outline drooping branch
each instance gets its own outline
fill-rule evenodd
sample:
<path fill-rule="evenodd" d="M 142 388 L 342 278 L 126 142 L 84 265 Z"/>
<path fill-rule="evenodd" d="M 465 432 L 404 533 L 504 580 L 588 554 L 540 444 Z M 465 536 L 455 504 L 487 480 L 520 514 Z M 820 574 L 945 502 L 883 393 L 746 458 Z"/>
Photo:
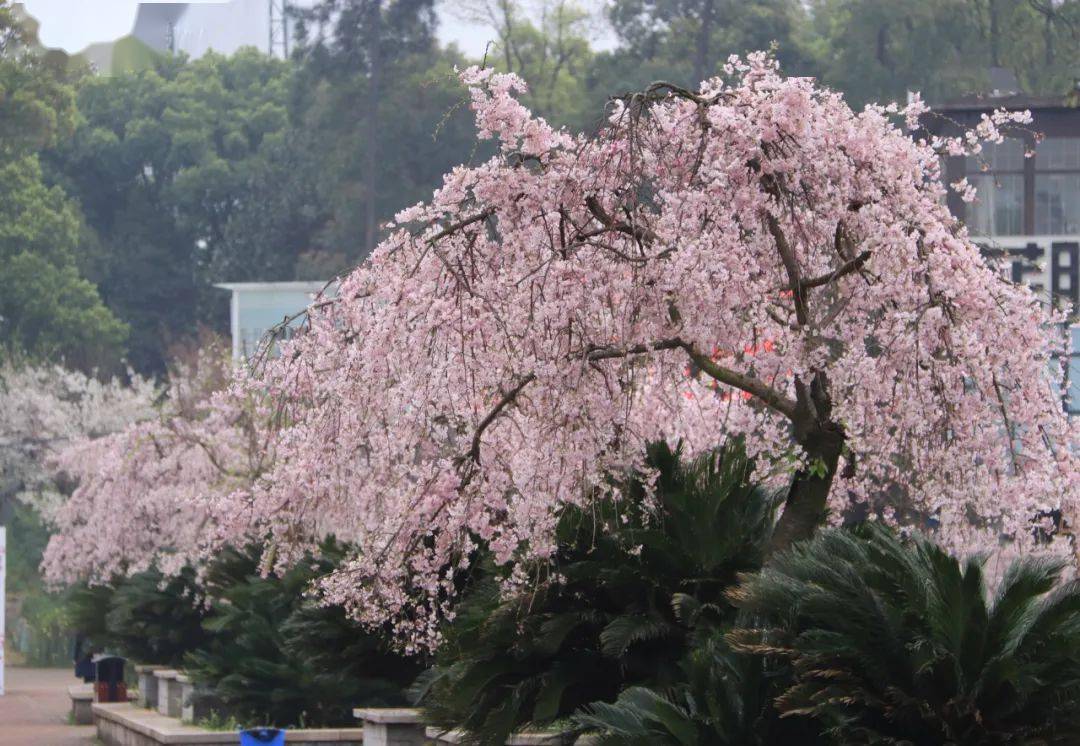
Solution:
<path fill-rule="evenodd" d="M 426 242 L 430 244 L 436 242 L 453 234 L 464 228 L 487 219 L 493 215 L 495 211 L 495 207 L 490 207 L 480 212 L 472 215 L 455 222 L 445 227 L 440 231 L 429 237 Z"/>
<path fill-rule="evenodd" d="M 476 465 L 481 465 L 480 452 L 481 438 L 484 432 L 509 405 L 513 403 L 524 388 L 537 378 L 535 373 L 529 373 L 521 378 L 515 385 L 504 394 L 493 408 L 481 421 L 475 430 L 467 457 Z"/>
<path fill-rule="evenodd" d="M 481 438 L 486 430 L 517 398 L 524 389 L 537 378 L 535 373 L 528 373 L 517 380 L 515 384 L 502 395 L 497 403 L 478 424 L 474 432 L 469 451 L 457 459 L 460 466 L 468 460 L 478 465 L 481 463 L 480 454 Z M 676 349 L 684 345 L 679 339 L 668 339 L 649 344 L 641 344 L 625 348 L 591 347 L 584 358 L 591 362 L 628 357 L 656 351 Z"/>

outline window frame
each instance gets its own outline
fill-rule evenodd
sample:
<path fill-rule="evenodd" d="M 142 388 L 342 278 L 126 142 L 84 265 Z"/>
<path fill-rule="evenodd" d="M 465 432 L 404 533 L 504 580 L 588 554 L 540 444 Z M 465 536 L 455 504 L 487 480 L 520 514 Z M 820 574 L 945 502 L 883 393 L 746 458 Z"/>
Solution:
<path fill-rule="evenodd" d="M 1046 137 L 1037 147 L 1042 147 L 1046 142 L 1067 140 L 1075 143 L 1076 153 L 1076 163 L 1072 165 L 1040 167 L 1038 163 L 1038 153 L 1032 160 L 1036 161 L 1034 169 L 1032 190 L 1033 196 L 1037 195 L 1037 184 L 1040 176 L 1047 177 L 1057 176 L 1072 177 L 1077 180 L 1077 198 L 1075 204 L 1078 214 L 1074 215 L 1072 221 L 1074 225 L 1080 226 L 1080 123 L 1078 121 L 1076 132 L 1071 136 Z M 1075 235 L 1080 234 L 1080 227 L 1072 232 L 1062 231 L 1056 232 L 1044 231 L 1041 235 Z M 1033 221 L 1033 229 L 1038 221 L 1038 205 L 1036 200 L 1032 202 Z"/>

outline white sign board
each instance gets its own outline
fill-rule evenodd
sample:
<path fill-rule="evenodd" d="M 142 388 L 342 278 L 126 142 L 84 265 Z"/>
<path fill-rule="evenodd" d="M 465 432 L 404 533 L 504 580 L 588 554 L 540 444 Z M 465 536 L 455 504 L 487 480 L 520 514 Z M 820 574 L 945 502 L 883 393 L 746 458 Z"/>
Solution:
<path fill-rule="evenodd" d="M 5 663 L 4 656 L 6 591 L 5 587 L 6 567 L 6 527 L 0 525 L 0 696 L 4 695 L 4 669 Z"/>

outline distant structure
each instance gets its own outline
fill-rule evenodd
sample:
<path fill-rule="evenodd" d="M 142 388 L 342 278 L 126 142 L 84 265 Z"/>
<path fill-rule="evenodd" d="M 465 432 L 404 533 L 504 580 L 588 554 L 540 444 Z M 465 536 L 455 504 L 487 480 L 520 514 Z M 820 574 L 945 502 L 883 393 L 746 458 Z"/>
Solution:
<path fill-rule="evenodd" d="M 289 54 L 288 47 L 289 38 L 288 15 L 289 5 L 288 0 L 269 0 L 269 36 L 268 53 L 272 56 L 279 56 L 283 59 L 287 59 Z"/>
<path fill-rule="evenodd" d="M 231 292 L 230 325 L 233 358 L 237 361 L 249 358 L 260 350 L 264 338 L 268 331 L 287 319 L 291 320 L 277 339 L 288 339 L 303 321 L 302 317 L 297 317 L 326 286 L 325 282 L 298 281 L 284 282 L 221 283 L 214 286 Z M 332 287 L 327 294 L 333 295 Z"/>
<path fill-rule="evenodd" d="M 965 222 L 971 235 L 987 256 L 1002 259 L 1013 281 L 1028 283 L 1045 302 L 1071 309 L 1073 323 L 1080 322 L 1080 107 L 1080 85 L 1061 97 L 1037 97 L 1021 93 L 1014 77 L 999 69 L 991 70 L 991 94 L 954 99 L 935 105 L 924 123 L 932 134 L 953 134 L 960 128 L 973 128 L 984 114 L 996 109 L 1030 110 L 1034 122 L 1023 128 L 1013 128 L 1001 144 L 987 143 L 977 157 L 945 157 L 943 177 L 947 184 L 965 178 L 977 190 L 977 201 L 967 204 L 953 191 L 946 201 L 952 213 Z M 1062 331 L 1071 335 L 1071 349 L 1062 386 L 1066 410 L 1080 415 L 1080 325 Z"/>
<path fill-rule="evenodd" d="M 188 7 L 188 3 L 140 3 L 137 13 L 132 35 L 155 51 L 172 53 L 176 51 L 176 27 Z"/>
<path fill-rule="evenodd" d="M 211 50 L 228 55 L 242 47 L 251 46 L 283 58 L 288 56 L 288 9 L 296 0 L 202 0 L 198 2 L 145 2 L 139 3 L 133 36 L 159 53 L 185 53 L 194 58 L 202 55 Z"/>

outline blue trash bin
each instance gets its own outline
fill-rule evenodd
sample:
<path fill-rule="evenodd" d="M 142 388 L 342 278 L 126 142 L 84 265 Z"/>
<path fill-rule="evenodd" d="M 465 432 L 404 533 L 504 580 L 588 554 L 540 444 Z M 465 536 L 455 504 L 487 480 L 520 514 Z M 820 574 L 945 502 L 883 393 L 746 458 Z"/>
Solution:
<path fill-rule="evenodd" d="M 240 742 L 241 746 L 284 746 L 286 730 L 281 729 L 271 728 L 257 728 L 244 730 L 240 732 Z"/>

